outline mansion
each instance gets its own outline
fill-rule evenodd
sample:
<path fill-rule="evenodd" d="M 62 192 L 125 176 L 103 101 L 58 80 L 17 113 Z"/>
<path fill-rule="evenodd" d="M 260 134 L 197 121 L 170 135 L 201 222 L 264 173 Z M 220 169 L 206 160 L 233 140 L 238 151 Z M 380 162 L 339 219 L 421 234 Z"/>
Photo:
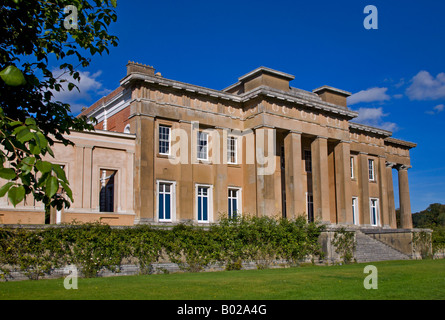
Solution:
<path fill-rule="evenodd" d="M 47 159 L 64 167 L 73 193 L 74 201 L 69 209 L 51 212 L 45 223 L 83 222 L 100 221 L 113 225 L 156 224 L 173 224 L 188 221 L 203 225 L 218 221 L 221 216 L 251 215 L 285 217 L 291 220 L 303 215 L 309 221 L 370 228 L 411 229 L 412 224 L 408 177 L 410 165 L 410 150 L 416 144 L 394 138 L 391 132 L 354 122 L 358 114 L 347 107 L 349 92 L 328 86 L 322 86 L 310 92 L 290 86 L 293 75 L 263 67 L 258 68 L 240 77 L 237 82 L 222 90 L 214 90 L 165 78 L 151 66 L 129 62 L 126 75 L 115 90 L 81 112 L 98 120 L 95 132 L 73 132 L 68 138 L 76 144 L 72 147 L 56 143 L 53 147 L 55 158 Z M 45 224 L 44 206 L 29 198 L 14 208 L 4 196 L 0 201 L 0 224 Z M 399 197 L 400 209 L 399 226 L 396 220 L 395 197 Z M 399 193 L 394 195 L 393 174 L 397 175 Z"/>

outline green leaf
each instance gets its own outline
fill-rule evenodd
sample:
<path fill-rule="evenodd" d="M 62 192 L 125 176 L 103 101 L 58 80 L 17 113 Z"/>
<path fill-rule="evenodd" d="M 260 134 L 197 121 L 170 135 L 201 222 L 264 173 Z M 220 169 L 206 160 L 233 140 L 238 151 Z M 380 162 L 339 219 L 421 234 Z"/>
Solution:
<path fill-rule="evenodd" d="M 8 180 L 14 179 L 16 176 L 16 171 L 10 168 L 1 168 L 0 171 L 0 178 L 2 178 Z"/>
<path fill-rule="evenodd" d="M 66 183 L 62 181 L 60 181 L 60 184 L 72 202 L 74 202 L 74 201 L 71 188 Z"/>
<path fill-rule="evenodd" d="M 51 163 L 47 161 L 43 161 L 39 160 L 36 164 L 36 167 L 40 172 L 45 173 L 50 172 L 52 169 L 52 165 Z"/>
<path fill-rule="evenodd" d="M 26 81 L 24 77 L 22 72 L 17 67 L 10 65 L 4 69 L 0 72 L 0 76 L 7 85 L 12 86 L 16 86 L 25 85 Z"/>
<path fill-rule="evenodd" d="M 36 123 L 35 119 L 31 118 L 28 118 L 25 120 L 25 124 L 28 125 L 36 125 Z"/>
<path fill-rule="evenodd" d="M 8 192 L 8 199 L 10 200 L 14 207 L 24 199 L 25 194 L 25 190 L 23 186 L 19 186 L 15 187 L 12 187 Z"/>
<path fill-rule="evenodd" d="M 58 178 L 65 182 L 67 182 L 67 180 L 65 172 L 61 167 L 60 165 L 54 164 L 53 163 L 52 168 L 56 174 Z"/>
<path fill-rule="evenodd" d="M 118 7 L 117 6 L 117 0 L 111 0 L 111 3 L 114 8 Z"/>
<path fill-rule="evenodd" d="M 0 188 L 0 197 L 6 196 L 5 195 L 8 190 L 9 190 L 12 185 L 14 185 L 14 182 L 9 182 L 7 183 Z"/>
<path fill-rule="evenodd" d="M 47 179 L 46 183 L 46 187 L 45 194 L 50 198 L 51 198 L 55 195 L 59 188 L 59 185 L 58 180 L 55 176 L 51 176 Z"/>
<path fill-rule="evenodd" d="M 34 136 L 33 134 L 28 128 L 24 127 L 24 129 L 20 130 L 20 131 L 16 136 L 17 140 L 23 143 L 28 141 L 32 139 Z"/>

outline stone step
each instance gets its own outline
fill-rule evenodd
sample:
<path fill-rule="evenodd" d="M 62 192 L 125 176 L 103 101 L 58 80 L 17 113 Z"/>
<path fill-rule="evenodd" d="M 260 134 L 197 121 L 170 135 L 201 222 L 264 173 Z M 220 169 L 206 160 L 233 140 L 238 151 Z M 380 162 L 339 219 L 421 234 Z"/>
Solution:
<path fill-rule="evenodd" d="M 365 234 L 360 231 L 356 231 L 356 248 L 355 257 L 358 263 L 359 262 L 388 261 L 389 260 L 405 260 L 410 259 L 408 255 L 404 254 L 389 246 Z"/>

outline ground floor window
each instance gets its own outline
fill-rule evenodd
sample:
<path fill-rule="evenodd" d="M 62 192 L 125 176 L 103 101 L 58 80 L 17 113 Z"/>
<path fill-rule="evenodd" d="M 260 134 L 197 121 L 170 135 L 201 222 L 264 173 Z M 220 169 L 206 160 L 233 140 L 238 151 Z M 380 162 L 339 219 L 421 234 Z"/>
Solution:
<path fill-rule="evenodd" d="M 100 212 L 114 212 L 115 184 L 115 179 L 117 171 L 113 170 L 107 170 L 103 169 L 101 170 L 100 187 L 100 191 L 99 208 Z"/>
<path fill-rule="evenodd" d="M 165 221 L 169 222 L 172 221 L 174 212 L 174 201 L 175 199 L 174 194 L 175 184 L 172 182 L 158 181 L 158 204 L 157 209 L 158 207 L 158 214 L 157 216 L 159 221 Z"/>
<path fill-rule="evenodd" d="M 358 198 L 356 197 L 352 197 L 352 205 L 353 223 L 355 225 L 359 225 L 359 219 L 358 202 Z"/>
<path fill-rule="evenodd" d="M 196 189 L 197 219 L 198 222 L 208 222 L 211 220 L 212 210 L 212 187 L 208 185 L 196 185 Z"/>
<path fill-rule="evenodd" d="M 371 198 L 370 201 L 370 215 L 371 215 L 370 219 L 371 225 L 375 226 L 379 225 L 379 206 L 378 204 L 379 200 L 374 198 Z"/>
<path fill-rule="evenodd" d="M 240 213 L 241 189 L 237 188 L 229 188 L 228 191 L 228 218 L 230 219 L 232 218 L 236 218 L 239 213 Z"/>

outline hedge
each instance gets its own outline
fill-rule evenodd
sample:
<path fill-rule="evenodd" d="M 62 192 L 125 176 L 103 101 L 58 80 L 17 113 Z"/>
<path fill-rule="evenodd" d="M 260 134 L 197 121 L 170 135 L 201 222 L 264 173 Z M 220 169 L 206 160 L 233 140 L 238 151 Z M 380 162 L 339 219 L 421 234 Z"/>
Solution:
<path fill-rule="evenodd" d="M 96 277 L 103 268 L 118 273 L 123 263 L 135 263 L 142 274 L 148 274 L 152 272 L 153 263 L 164 261 L 176 263 L 183 270 L 195 272 L 200 271 L 211 263 L 221 263 L 227 270 L 240 269 L 242 262 L 256 261 L 258 268 L 267 268 L 273 260 L 282 260 L 291 265 L 297 264 L 304 258 L 322 256 L 321 248 L 317 240 L 323 229 L 321 225 L 306 222 L 303 217 L 293 221 L 263 217 L 240 217 L 235 219 L 221 219 L 218 223 L 205 228 L 194 225 L 180 224 L 168 229 L 146 225 L 132 227 L 114 228 L 105 224 L 95 223 L 81 224 L 75 223 L 66 225 L 32 229 L 22 227 L 16 228 L 0 228 L 0 277 L 8 279 L 13 271 L 21 271 L 30 279 L 37 279 L 47 274 L 51 274 L 55 269 L 68 265 L 75 265 L 85 277 Z"/>

